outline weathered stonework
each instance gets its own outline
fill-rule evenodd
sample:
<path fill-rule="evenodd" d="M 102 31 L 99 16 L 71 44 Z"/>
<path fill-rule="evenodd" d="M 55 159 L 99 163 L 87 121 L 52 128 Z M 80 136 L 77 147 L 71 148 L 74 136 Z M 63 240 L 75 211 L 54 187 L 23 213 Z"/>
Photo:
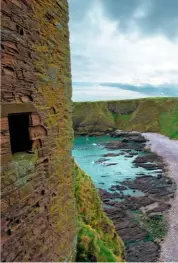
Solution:
<path fill-rule="evenodd" d="M 1 189 L 1 205 L 2 227 L 1 236 L 2 244 L 1 261 L 68 261 L 74 258 L 76 242 L 76 221 L 73 176 L 73 164 L 71 154 L 73 134 L 71 119 L 71 80 L 68 22 L 68 9 L 67 0 L 2 0 L 2 79 L 1 102 L 2 111 L 1 126 L 1 160 L 2 166 Z M 10 114 L 28 113 L 29 119 L 29 132 L 32 148 L 30 153 L 18 153 L 12 154 L 8 119 Z"/>

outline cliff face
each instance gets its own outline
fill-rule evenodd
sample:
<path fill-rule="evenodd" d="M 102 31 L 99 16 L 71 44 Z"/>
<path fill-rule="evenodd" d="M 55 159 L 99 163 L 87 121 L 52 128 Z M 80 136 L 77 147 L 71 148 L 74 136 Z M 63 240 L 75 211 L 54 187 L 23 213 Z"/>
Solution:
<path fill-rule="evenodd" d="M 125 100 L 118 101 L 88 102 L 74 103 L 73 110 L 73 115 L 74 129 L 76 134 L 103 134 L 107 131 L 117 128 L 125 130 L 134 130 L 142 132 L 156 132 L 170 137 L 171 138 L 178 138 L 178 98 L 149 98 L 145 99 Z M 100 125 L 96 125 L 96 123 L 100 123 Z"/>
<path fill-rule="evenodd" d="M 77 262 L 124 262 L 124 246 L 122 241 L 116 232 L 114 226 L 112 222 L 106 215 L 102 207 L 101 201 L 97 191 L 90 177 L 84 172 L 75 164 L 75 190 L 76 202 L 78 214 L 78 226 L 79 230 L 78 234 L 77 257 Z"/>
<path fill-rule="evenodd" d="M 76 220 L 73 175 L 73 167 L 71 153 L 73 135 L 71 117 L 71 81 L 69 47 L 68 16 L 68 9 L 67 0 L 2 0 L 2 88 L 1 105 L 2 109 L 1 124 L 1 159 L 2 167 L 1 196 L 2 229 L 1 234 L 2 246 L 1 261 L 66 261 L 71 259 L 75 253 L 76 241 Z"/>
<path fill-rule="evenodd" d="M 99 102 L 94 102 L 90 103 L 86 102 L 87 103 L 74 103 L 73 117 L 73 121 L 74 129 L 77 134 L 97 134 L 104 133 L 108 131 L 111 131 L 115 126 L 115 122 L 113 118 L 112 112 L 110 111 L 105 103 Z"/>

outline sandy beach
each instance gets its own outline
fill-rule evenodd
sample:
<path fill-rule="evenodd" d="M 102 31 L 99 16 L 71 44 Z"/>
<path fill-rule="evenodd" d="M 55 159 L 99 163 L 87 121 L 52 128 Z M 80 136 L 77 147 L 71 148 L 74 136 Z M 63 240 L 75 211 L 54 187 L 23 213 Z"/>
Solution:
<path fill-rule="evenodd" d="M 178 260 L 178 140 L 171 140 L 167 137 L 159 134 L 153 133 L 143 133 L 144 136 L 148 139 L 149 139 L 148 145 L 150 145 L 153 152 L 155 152 L 159 155 L 162 156 L 168 165 L 169 171 L 169 176 L 175 181 L 177 185 L 177 189 L 175 197 L 172 202 L 172 206 L 170 210 L 169 211 L 168 219 L 169 227 L 167 235 L 165 238 L 161 249 L 160 262 L 177 262 Z"/>

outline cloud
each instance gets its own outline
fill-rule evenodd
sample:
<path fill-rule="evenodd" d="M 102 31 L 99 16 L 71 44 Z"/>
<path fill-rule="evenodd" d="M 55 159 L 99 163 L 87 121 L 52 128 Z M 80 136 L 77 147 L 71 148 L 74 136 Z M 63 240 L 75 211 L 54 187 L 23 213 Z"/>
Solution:
<path fill-rule="evenodd" d="M 95 83 L 88 83 L 74 82 L 73 85 L 73 98 L 72 96 L 73 101 L 86 101 L 115 100 L 132 99 L 136 98 L 155 97 L 161 96 L 171 97 L 178 96 L 178 90 L 177 86 L 159 86 L 155 87 L 150 85 L 138 86 L 124 84 L 118 83 L 103 83 L 99 84 Z"/>
<path fill-rule="evenodd" d="M 141 92 L 134 91 L 128 90 L 124 90 L 119 88 L 107 86 L 104 86 L 96 84 L 83 84 L 82 87 L 75 84 L 74 83 L 73 101 L 92 101 L 111 100 L 116 99 L 120 100 L 122 99 L 126 99 L 131 96 L 133 98 L 138 98 L 147 97 L 147 95 Z"/>
<path fill-rule="evenodd" d="M 132 30 L 136 26 L 141 32 L 141 33 L 145 35 L 162 34 L 170 38 L 178 38 L 178 12 L 177 14 L 178 6 L 178 0 L 101 0 L 100 2 L 106 15 L 110 17 L 110 18 L 119 22 L 119 29 L 125 32 Z"/>
<path fill-rule="evenodd" d="M 78 21 L 82 21 L 86 14 L 93 4 L 94 3 L 93 0 L 87 1 L 89 0 L 82 0 L 84 1 L 78 0 L 69 0 L 69 4 L 70 18 L 73 21 L 71 22 Z"/>
<path fill-rule="evenodd" d="M 165 30 L 165 23 L 167 26 L 170 22 L 168 18 L 172 13 L 172 18 L 175 17 L 169 8 L 164 23 L 160 21 L 162 15 L 158 16 L 160 22 L 152 32 L 147 32 L 148 24 L 146 27 L 146 21 L 143 26 L 139 25 L 140 21 L 154 13 L 156 17 L 158 7 L 156 2 L 160 0 L 92 0 L 69 0 L 70 16 L 70 34 L 71 50 L 72 72 L 73 82 L 108 83 L 116 83 L 139 86 L 151 85 L 157 87 L 167 85 L 174 86 L 178 85 L 178 44 L 172 38 L 169 38 Z M 85 88 L 79 90 L 76 86 L 73 86 L 74 91 L 86 93 Z M 174 0 L 169 0 L 170 5 L 173 4 Z M 130 93 L 130 96 L 135 96 L 135 93 Z M 110 92 L 114 93 L 114 89 L 110 89 Z M 145 32 L 141 34 L 141 29 L 143 32 L 145 27 Z M 92 92 L 96 92 L 91 87 Z M 161 0 L 164 4 L 165 0 Z"/>

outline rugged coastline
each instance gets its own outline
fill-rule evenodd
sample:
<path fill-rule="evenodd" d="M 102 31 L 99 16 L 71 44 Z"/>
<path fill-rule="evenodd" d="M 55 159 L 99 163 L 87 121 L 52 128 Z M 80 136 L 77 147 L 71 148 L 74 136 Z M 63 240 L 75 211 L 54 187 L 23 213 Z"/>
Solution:
<path fill-rule="evenodd" d="M 145 134 L 142 134 L 149 140 L 148 145 L 154 153 L 155 152 L 161 156 L 166 161 L 169 175 L 169 176 L 178 186 L 178 178 L 177 174 L 178 168 L 178 141 L 176 140 L 171 140 L 167 137 L 159 134 L 153 133 L 149 133 Z M 174 262 L 177 260 L 178 256 L 177 243 L 178 245 L 178 235 L 176 235 L 176 231 L 178 230 L 178 223 L 177 219 L 178 209 L 178 188 L 176 188 L 175 197 L 176 198 L 172 199 L 171 207 L 168 214 L 167 215 L 168 224 L 169 224 L 168 232 L 163 242 L 161 248 L 162 246 L 160 257 L 160 262 Z"/>
<path fill-rule="evenodd" d="M 102 189 L 102 184 L 99 191 L 105 211 L 112 220 L 118 233 L 124 241 L 126 250 L 126 260 L 134 262 L 138 261 L 142 262 L 149 261 L 156 261 L 159 259 L 161 251 L 161 244 L 167 232 L 168 228 L 165 216 L 171 207 L 171 201 L 174 197 L 176 186 L 173 180 L 169 176 L 169 171 L 164 159 L 155 153 L 150 151 L 148 147 L 148 139 L 139 132 L 130 132 L 116 131 L 111 133 L 111 136 L 120 138 L 120 140 L 107 143 L 104 146 L 112 152 L 107 155 L 114 156 L 114 150 L 122 149 L 122 153 L 132 157 L 134 153 L 133 150 L 138 151 L 143 151 L 144 155 L 141 157 L 136 157 L 134 160 L 133 165 L 143 167 L 147 170 L 155 171 L 155 176 L 144 174 L 138 174 L 135 179 L 127 179 L 121 183 L 117 182 L 111 188 L 112 193 Z M 128 188 L 134 191 L 139 191 L 143 192 L 143 196 L 131 196 L 123 194 L 123 190 Z M 108 157 L 105 154 L 103 161 Z M 109 164 L 114 166 L 114 163 Z"/>
<path fill-rule="evenodd" d="M 111 170 L 119 164 L 115 157 L 122 155 L 125 158 L 130 158 L 130 163 L 134 158 L 133 167 L 145 169 L 148 172 L 138 173 L 136 177 L 116 182 L 110 186 L 110 190 L 105 189 L 105 181 L 101 179 L 98 187 L 105 211 L 112 220 L 115 226 L 117 232 L 124 241 L 126 250 L 126 260 L 134 262 L 155 261 L 175 261 L 178 257 L 178 253 L 176 248 L 178 241 L 175 236 L 175 232 L 178 228 L 176 216 L 178 209 L 176 202 L 178 203 L 176 191 L 176 183 L 178 183 L 176 176 L 177 168 L 171 158 L 178 158 L 178 152 L 171 152 L 177 144 L 178 134 L 178 98 L 168 98 L 151 98 L 117 101 L 83 102 L 73 104 L 73 127 L 76 135 L 90 137 L 98 137 L 108 135 L 119 139 L 102 145 L 109 153 L 103 155 L 95 161 L 96 164 L 106 168 L 111 167 Z M 102 176 L 108 183 L 108 178 L 106 174 Z M 168 137 L 174 140 L 165 143 Z M 155 136 L 151 136 L 152 132 L 156 132 Z"/>

